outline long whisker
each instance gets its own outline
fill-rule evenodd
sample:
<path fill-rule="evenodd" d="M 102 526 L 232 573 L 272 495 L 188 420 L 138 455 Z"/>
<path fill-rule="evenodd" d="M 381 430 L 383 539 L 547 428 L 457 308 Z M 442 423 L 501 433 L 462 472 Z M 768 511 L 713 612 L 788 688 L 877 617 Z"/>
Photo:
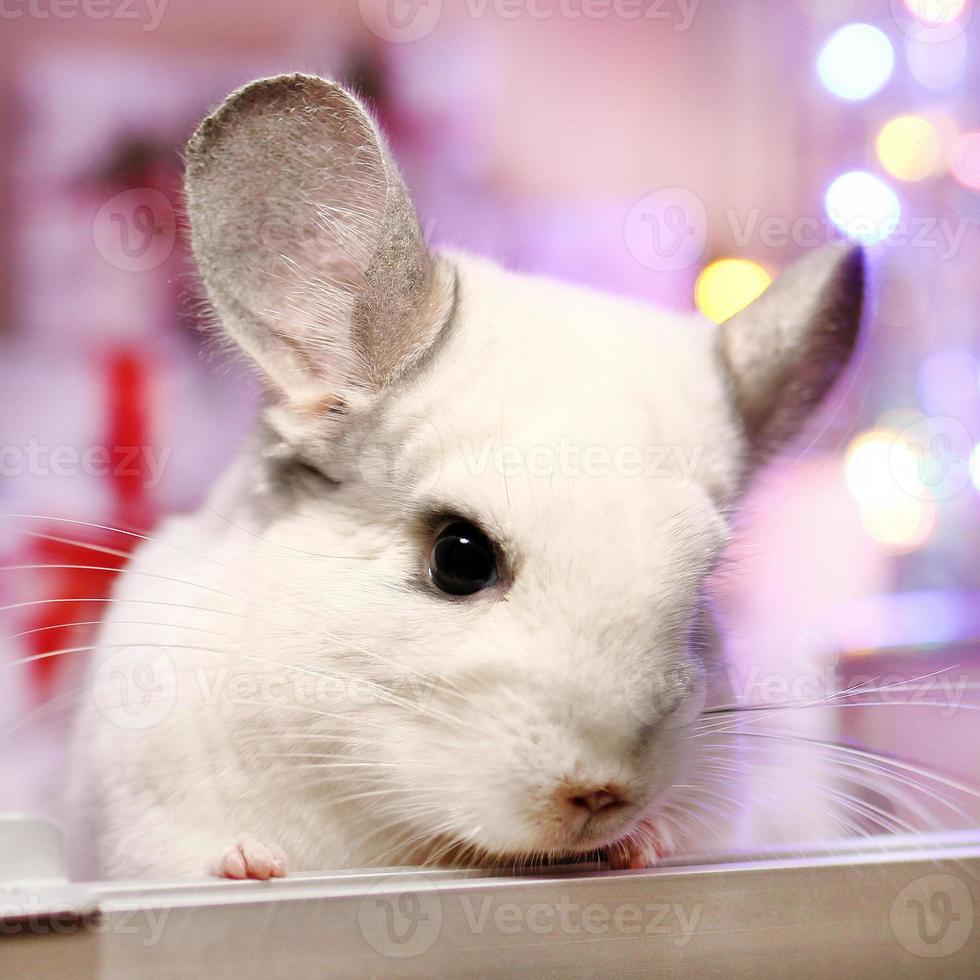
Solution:
<path fill-rule="evenodd" d="M 857 692 L 862 692 L 868 686 L 865 684 L 858 684 L 841 692 L 826 697 L 791 705 L 787 707 L 768 708 L 768 717 L 776 717 L 789 711 L 795 710 L 804 705 L 825 705 L 853 695 Z M 696 735 L 700 736 L 706 732 L 722 732 L 739 726 L 742 722 L 738 720 L 731 724 L 723 724 L 707 729 L 699 729 Z M 917 682 L 957 668 L 954 665 L 950 667 L 941 669 L 914 679 Z M 887 690 L 896 685 L 884 685 L 877 687 L 875 693 L 880 693 Z M 903 680 L 899 684 L 906 684 L 910 681 Z M 712 709 L 708 709 L 705 713 L 707 713 Z"/>
<path fill-rule="evenodd" d="M 898 783 L 945 807 L 955 813 L 969 824 L 973 819 L 954 800 L 931 784 L 917 781 L 901 769 L 897 772 L 892 771 L 901 760 L 878 760 L 864 757 L 854 760 L 850 754 L 843 753 L 843 758 L 838 746 L 816 745 L 808 743 L 796 746 L 807 753 L 816 753 L 816 758 L 821 759 L 823 763 L 848 770 L 852 773 L 873 774 L 885 780 Z M 768 745 L 741 745 L 740 752 L 753 750 L 768 751 Z M 910 809 L 916 809 L 918 805 L 903 796 L 901 801 Z M 762 733 L 744 733 L 747 738 Z M 789 741 L 797 741 L 794 737 Z M 893 796 L 895 791 L 890 789 Z"/>
<path fill-rule="evenodd" d="M 931 771 L 908 761 L 884 754 L 822 739 L 785 733 L 766 733 L 755 731 L 737 733 L 744 737 L 796 742 L 820 746 L 832 751 L 861 758 L 870 759 L 908 771 L 927 780 L 933 781 L 971 797 L 980 800 L 980 789 L 933 770 Z"/>
<path fill-rule="evenodd" d="M 115 532 L 133 538 L 170 548 L 199 560 L 248 578 L 251 583 L 257 581 L 261 584 L 274 589 L 288 596 L 319 619 L 320 614 L 319 610 L 306 605 L 306 601 L 294 595 L 282 586 L 258 580 L 251 575 L 208 556 L 187 549 L 168 541 L 143 534 L 96 523 L 56 517 L 45 517 L 38 515 L 10 514 L 0 514 L 0 518 L 13 518 L 57 522 Z M 75 545 L 81 548 L 88 548 L 128 559 L 128 553 L 103 546 L 47 535 L 43 532 L 28 531 L 22 533 Z M 420 677 L 425 676 L 393 658 L 389 658 L 369 649 L 354 647 L 357 651 L 374 658 L 383 663 L 396 666 L 404 672 L 413 673 Z M 210 508 L 205 508 L 218 517 L 247 534 L 272 544 L 276 544 L 251 532 Z M 156 574 L 129 569 L 99 568 L 93 566 L 92 570 L 117 572 L 121 574 L 133 574 L 154 575 Z M 460 693 L 450 681 L 444 678 L 439 680 L 444 690 Z M 198 583 L 184 582 L 173 580 L 186 585 L 218 591 Z M 229 595 L 228 597 L 251 603 L 254 600 Z M 315 555 L 311 553 L 312 557 L 329 559 L 337 556 Z M 327 638 L 336 639 L 338 638 L 327 634 Z M 21 570 L 28 570 L 26 565 Z M 19 566 L 8 566 L 12 569 Z M 269 610 L 273 607 L 265 606 Z"/>
<path fill-rule="evenodd" d="M 123 575 L 135 575 L 155 579 L 193 588 L 198 588 L 247 605 L 252 605 L 254 600 L 223 591 L 207 585 L 157 573 L 144 571 L 136 569 L 120 569 L 109 566 L 101 566 L 65 563 L 29 563 L 0 566 L 0 571 L 84 570 L 91 571 L 111 572 Z M 264 608 L 272 610 L 274 607 L 262 604 Z"/>

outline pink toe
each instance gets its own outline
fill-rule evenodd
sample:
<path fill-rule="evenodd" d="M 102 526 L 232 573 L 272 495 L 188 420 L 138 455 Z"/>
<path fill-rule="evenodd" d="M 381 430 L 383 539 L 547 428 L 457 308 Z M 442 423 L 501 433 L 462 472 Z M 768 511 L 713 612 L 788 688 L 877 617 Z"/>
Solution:
<path fill-rule="evenodd" d="M 247 878 L 258 880 L 268 880 L 269 878 L 286 876 L 286 858 L 282 850 L 274 845 L 266 845 L 251 835 L 242 835 L 233 846 L 222 853 L 215 865 L 212 873 L 218 876 L 239 880 Z"/>
<path fill-rule="evenodd" d="M 267 847 L 256 841 L 250 840 L 241 844 L 246 866 L 251 877 L 261 880 L 266 880 L 271 876 L 273 868 L 273 858 Z"/>
<path fill-rule="evenodd" d="M 217 869 L 220 876 L 228 877 L 234 879 L 244 879 L 247 875 L 247 870 L 246 863 L 238 847 L 236 846 L 226 851 L 219 860 Z"/>

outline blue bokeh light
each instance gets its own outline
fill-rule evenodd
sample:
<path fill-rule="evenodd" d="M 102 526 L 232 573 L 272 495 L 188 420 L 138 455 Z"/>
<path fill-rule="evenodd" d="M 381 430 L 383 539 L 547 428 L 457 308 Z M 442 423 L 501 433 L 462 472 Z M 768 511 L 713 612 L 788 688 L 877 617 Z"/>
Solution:
<path fill-rule="evenodd" d="M 882 31 L 868 24 L 854 23 L 841 28 L 827 40 L 820 52 L 817 65 L 821 80 L 828 90 L 839 97 L 853 101 L 865 99 L 879 91 L 890 79 L 896 58 L 891 42 Z"/>
<path fill-rule="evenodd" d="M 825 202 L 827 214 L 835 226 L 850 239 L 865 245 L 872 245 L 889 237 L 901 222 L 901 206 L 898 196 L 885 182 L 865 171 L 851 171 L 837 178 L 827 191 Z"/>

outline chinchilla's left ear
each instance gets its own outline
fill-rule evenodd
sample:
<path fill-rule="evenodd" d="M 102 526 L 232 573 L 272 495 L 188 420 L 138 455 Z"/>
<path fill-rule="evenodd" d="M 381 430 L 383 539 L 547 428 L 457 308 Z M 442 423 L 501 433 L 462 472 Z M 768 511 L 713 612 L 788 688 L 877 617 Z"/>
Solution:
<path fill-rule="evenodd" d="M 186 191 L 194 254 L 210 300 L 225 330 L 263 371 L 278 419 L 319 420 L 325 428 L 371 402 L 384 388 L 425 356 L 446 321 L 452 298 L 451 276 L 428 251 L 414 210 L 381 131 L 358 98 L 333 81 L 299 74 L 261 79 L 236 92 L 199 126 L 187 148 Z"/>
<path fill-rule="evenodd" d="M 849 361 L 859 335 L 865 280 L 864 256 L 860 247 L 827 246 L 810 253 L 787 268 L 761 297 L 722 326 L 722 347 L 738 410 L 746 432 L 753 461 L 758 462 L 794 437 Z"/>

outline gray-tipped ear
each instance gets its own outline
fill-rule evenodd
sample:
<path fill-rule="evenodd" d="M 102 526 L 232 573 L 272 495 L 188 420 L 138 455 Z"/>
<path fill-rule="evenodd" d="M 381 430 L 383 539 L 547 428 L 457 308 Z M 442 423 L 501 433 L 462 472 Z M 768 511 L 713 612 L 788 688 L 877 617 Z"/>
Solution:
<path fill-rule="evenodd" d="M 736 402 L 755 458 L 766 456 L 795 435 L 849 361 L 859 335 L 865 280 L 864 256 L 860 247 L 829 246 L 813 251 L 788 267 L 759 299 L 721 326 L 723 351 L 731 378 Z"/>
<path fill-rule="evenodd" d="M 380 132 L 360 101 L 337 84 L 312 76 L 293 74 L 259 80 L 234 93 L 198 127 L 187 147 L 186 190 L 194 254 L 210 299 L 225 328 L 261 368 L 287 403 L 310 411 L 332 407 L 380 389 L 426 351 L 440 329 L 448 307 L 448 287 L 426 247 L 416 215 Z"/>

